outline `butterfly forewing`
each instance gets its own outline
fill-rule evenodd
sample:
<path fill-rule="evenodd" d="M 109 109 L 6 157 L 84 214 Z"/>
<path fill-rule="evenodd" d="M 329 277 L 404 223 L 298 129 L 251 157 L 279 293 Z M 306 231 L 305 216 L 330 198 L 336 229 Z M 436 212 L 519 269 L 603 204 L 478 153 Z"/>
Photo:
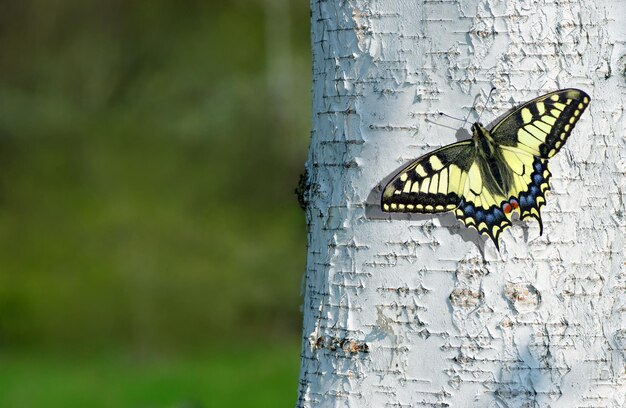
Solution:
<path fill-rule="evenodd" d="M 441 148 L 414 161 L 400 171 L 384 188 L 382 198 L 382 207 L 384 211 L 393 212 L 406 212 L 429 213 L 448 211 L 455 209 L 460 203 L 467 179 L 467 172 L 474 159 L 475 151 L 473 145 L 470 141 L 464 141 Z"/>
<path fill-rule="evenodd" d="M 491 134 L 495 142 L 501 146 L 515 147 L 534 156 L 545 158 L 551 158 L 559 151 L 571 133 L 578 120 L 590 102 L 590 98 L 585 92 L 575 89 L 564 89 L 544 95 L 526 103 L 508 115 L 491 130 Z"/>

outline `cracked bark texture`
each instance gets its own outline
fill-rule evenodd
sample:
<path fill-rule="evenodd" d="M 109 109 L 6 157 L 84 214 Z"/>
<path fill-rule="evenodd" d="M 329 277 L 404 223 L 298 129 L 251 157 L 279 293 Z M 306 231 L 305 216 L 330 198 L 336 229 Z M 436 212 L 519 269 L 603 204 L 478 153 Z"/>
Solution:
<path fill-rule="evenodd" d="M 626 2 L 617 0 L 579 1 L 492 1 L 312 0 L 313 98 L 313 125 L 304 192 L 308 225 L 308 251 L 305 288 L 302 362 L 297 407 L 626 407 L 625 349 L 626 345 L 625 187 Z M 491 242 L 460 226 L 452 214 L 390 216 L 379 212 L 379 183 L 412 158 L 470 135 L 455 122 L 437 117 L 437 111 L 478 119 L 470 109 L 475 101 L 483 123 L 492 123 L 511 107 L 549 91 L 569 87 L 581 88 L 591 95 L 591 103 L 563 150 L 551 160 L 552 189 L 543 208 L 544 235 L 533 221 L 517 222 L 502 235 L 500 255 Z M 496 86 L 492 101 L 485 105 L 487 92 Z"/>

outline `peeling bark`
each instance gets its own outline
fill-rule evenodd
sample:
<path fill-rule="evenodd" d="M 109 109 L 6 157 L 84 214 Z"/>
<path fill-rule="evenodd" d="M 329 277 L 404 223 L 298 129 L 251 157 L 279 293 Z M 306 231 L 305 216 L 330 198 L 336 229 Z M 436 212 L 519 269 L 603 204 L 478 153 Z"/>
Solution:
<path fill-rule="evenodd" d="M 618 0 L 578 1 L 451 1 L 351 0 L 339 2 L 312 0 L 313 95 L 313 127 L 306 176 L 301 193 L 308 220 L 308 248 L 304 308 L 303 345 L 298 407 L 626 407 L 626 261 L 624 257 L 626 224 L 626 145 L 625 141 L 626 47 L 626 2 Z M 385 215 L 378 210 L 379 185 L 404 163 L 436 148 L 470 136 L 467 129 L 435 115 L 439 110 L 474 121 L 484 111 L 481 121 L 492 124 L 510 108 L 545 92 L 568 87 L 580 88 L 591 95 L 591 103 L 562 152 L 551 159 L 552 187 L 542 211 L 545 231 L 541 237 L 536 223 L 518 221 L 502 235 L 500 255 L 490 241 L 460 226 L 453 215 Z M 485 106 L 486 95 L 493 86 L 497 88 L 492 101 Z M 479 112 L 469 112 L 475 101 Z"/>

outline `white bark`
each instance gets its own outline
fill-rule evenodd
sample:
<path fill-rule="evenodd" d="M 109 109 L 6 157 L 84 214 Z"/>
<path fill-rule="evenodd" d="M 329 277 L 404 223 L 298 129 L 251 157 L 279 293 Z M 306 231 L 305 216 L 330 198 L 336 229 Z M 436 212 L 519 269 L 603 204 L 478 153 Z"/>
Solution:
<path fill-rule="evenodd" d="M 312 0 L 313 94 L 313 127 L 308 168 L 307 215 L 309 240 L 304 307 L 304 331 L 298 407 L 409 407 L 432 406 L 475 407 L 626 407 L 625 349 L 626 345 L 625 198 L 626 184 L 625 118 L 626 66 L 626 2 L 622 0 L 510 1 Z M 552 190 L 543 209 L 544 233 L 540 238 L 536 222 L 517 222 L 501 236 L 501 254 L 474 231 L 460 226 L 453 215 L 383 217 L 378 210 L 377 185 L 403 164 L 435 148 L 456 141 L 457 123 L 436 118 L 438 110 L 461 117 L 467 114 L 476 98 L 479 112 L 492 85 L 498 88 L 481 121 L 489 124 L 514 105 L 553 90 L 574 86 L 591 94 L 592 101 L 563 150 L 551 160 Z M 464 130 L 458 137 L 470 137 Z"/>

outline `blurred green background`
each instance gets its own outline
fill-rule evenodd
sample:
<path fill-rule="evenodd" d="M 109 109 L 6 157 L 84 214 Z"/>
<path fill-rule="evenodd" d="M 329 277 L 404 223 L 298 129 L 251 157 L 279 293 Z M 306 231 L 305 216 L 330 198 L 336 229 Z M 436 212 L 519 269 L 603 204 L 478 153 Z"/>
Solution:
<path fill-rule="evenodd" d="M 305 218 L 293 194 L 305 159 L 310 127 L 310 94 L 309 3 L 283 0 L 190 1 L 144 0 L 1 0 L 0 5 L 0 407 L 278 407 L 295 405 L 299 363 L 301 283 L 305 256 Z"/>

